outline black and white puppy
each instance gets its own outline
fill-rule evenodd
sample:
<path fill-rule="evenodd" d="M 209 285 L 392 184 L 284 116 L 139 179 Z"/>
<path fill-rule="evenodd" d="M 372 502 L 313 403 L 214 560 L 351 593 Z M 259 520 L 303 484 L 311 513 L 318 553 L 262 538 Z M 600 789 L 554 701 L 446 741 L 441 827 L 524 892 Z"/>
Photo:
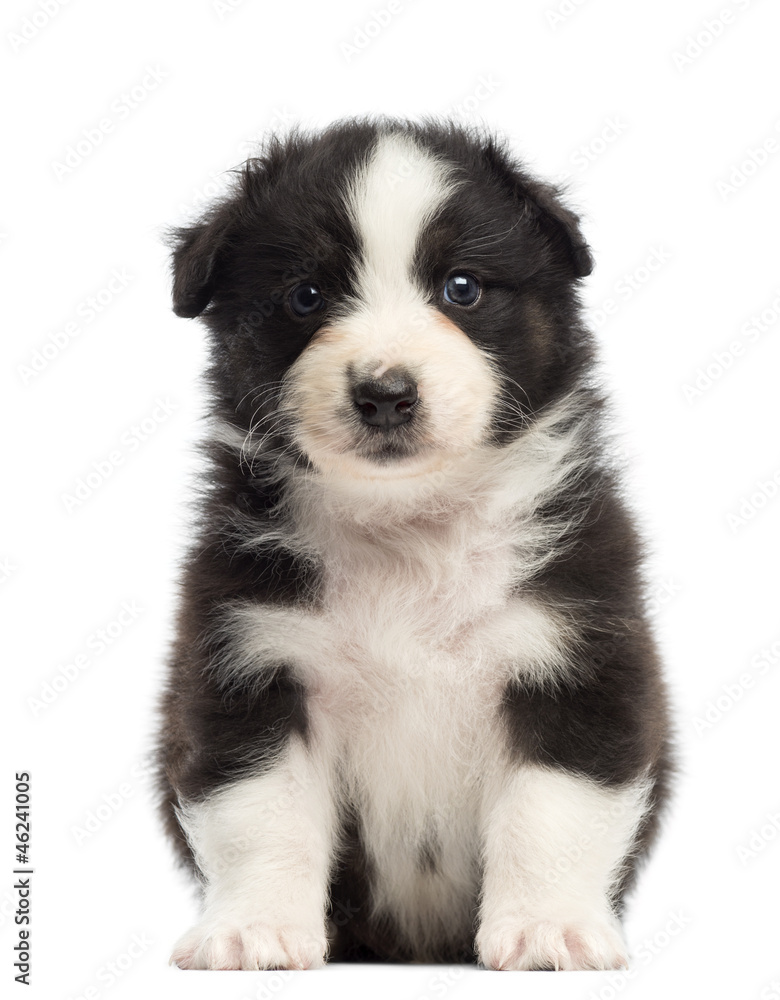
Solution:
<path fill-rule="evenodd" d="M 182 317 L 203 316 L 211 341 L 209 470 L 184 585 L 159 742 L 167 826 L 203 884 L 203 916 L 176 946 L 172 960 L 184 968 L 309 968 L 331 958 L 478 962 L 495 969 L 610 969 L 628 961 L 619 923 L 625 894 L 654 834 L 670 777 L 666 694 L 644 608 L 640 546 L 604 436 L 604 400 L 594 376 L 594 341 L 581 320 L 576 284 L 593 266 L 574 216 L 549 187 L 530 177 L 497 139 L 451 122 L 341 121 L 319 133 L 273 138 L 243 167 L 232 190 L 196 224 L 174 232 L 174 310 Z"/>

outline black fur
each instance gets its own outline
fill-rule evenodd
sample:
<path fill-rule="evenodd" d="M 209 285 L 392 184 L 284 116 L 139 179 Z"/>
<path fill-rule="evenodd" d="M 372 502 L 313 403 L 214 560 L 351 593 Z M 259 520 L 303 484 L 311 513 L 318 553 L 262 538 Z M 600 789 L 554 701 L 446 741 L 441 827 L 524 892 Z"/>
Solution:
<path fill-rule="evenodd" d="M 479 274 L 486 294 L 472 311 L 438 305 L 475 343 L 488 349 L 509 376 L 507 404 L 530 422 L 575 386 L 590 400 L 591 470 L 538 515 L 552 519 L 578 510 L 564 554 L 532 582 L 534 588 L 576 608 L 593 608 L 593 623 L 579 646 L 578 683 L 552 690 L 517 682 L 507 685 L 502 708 L 508 737 L 518 761 L 530 760 L 583 774 L 607 785 L 621 785 L 648 768 L 655 780 L 655 806 L 666 801 L 670 762 L 666 701 L 653 639 L 646 623 L 639 537 L 601 443 L 602 398 L 591 382 L 595 346 L 580 317 L 576 282 L 591 271 L 592 259 L 573 213 L 562 204 L 556 191 L 530 176 L 496 139 L 449 123 L 378 120 L 339 122 L 315 136 L 299 132 L 271 141 L 239 171 L 233 192 L 197 223 L 172 233 L 175 313 L 186 318 L 202 315 L 210 334 L 211 358 L 207 376 L 213 414 L 248 432 L 253 419 L 270 417 L 279 403 L 278 384 L 320 325 L 333 317 L 355 291 L 355 262 L 360 239 L 344 216 L 341 182 L 367 154 L 379 133 L 402 129 L 452 164 L 467 183 L 427 230 L 417 249 L 415 268 L 434 301 L 453 264 Z M 246 553 L 235 536 L 236 516 L 249 517 L 260 526 L 275 523 L 285 484 L 264 474 L 283 452 L 295 451 L 283 424 L 267 452 L 247 467 L 217 444 L 209 448 L 210 485 L 203 499 L 199 526 L 184 572 L 176 643 L 173 651 L 160 740 L 160 781 L 167 827 L 188 863 L 192 860 L 173 810 L 180 798 L 197 801 L 238 776 L 263 769 L 292 731 L 307 735 L 306 693 L 284 661 L 262 690 L 226 681 L 218 668 L 222 654 L 220 605 L 231 597 L 316 607 L 321 567 L 280 547 Z M 368 903 L 371 872 L 356 823 L 345 828 L 343 855 L 331 889 L 332 914 L 348 912 L 333 957 L 407 959 L 414 957 L 400 944 L 391 924 L 371 922 Z M 329 305 L 305 320 L 291 315 L 286 294 L 303 279 L 316 280 Z M 523 423 L 498 414 L 491 431 L 494 443 L 503 444 L 523 432 Z M 462 960 L 472 954 L 472 940 L 445 942 L 435 959 Z M 419 866 L 436 868 L 434 840 L 419 846 Z M 657 807 L 641 830 L 641 857 L 657 827 Z M 618 909 L 633 878 L 633 868 L 627 872 L 614 900 Z"/>

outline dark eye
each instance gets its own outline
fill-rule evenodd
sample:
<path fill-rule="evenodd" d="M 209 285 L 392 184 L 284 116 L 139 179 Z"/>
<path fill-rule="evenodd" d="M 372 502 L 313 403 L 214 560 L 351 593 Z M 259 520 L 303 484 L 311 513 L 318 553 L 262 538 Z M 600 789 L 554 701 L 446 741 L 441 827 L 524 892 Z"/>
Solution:
<path fill-rule="evenodd" d="M 464 306 L 473 304 L 480 295 L 480 285 L 476 278 L 470 274 L 464 273 L 451 275 L 447 280 L 444 287 L 444 298 L 448 303 Z"/>
<path fill-rule="evenodd" d="M 324 299 L 316 285 L 308 283 L 302 283 L 295 286 L 290 293 L 289 300 L 290 307 L 295 314 L 299 316 L 307 316 L 319 310 L 324 304 Z"/>

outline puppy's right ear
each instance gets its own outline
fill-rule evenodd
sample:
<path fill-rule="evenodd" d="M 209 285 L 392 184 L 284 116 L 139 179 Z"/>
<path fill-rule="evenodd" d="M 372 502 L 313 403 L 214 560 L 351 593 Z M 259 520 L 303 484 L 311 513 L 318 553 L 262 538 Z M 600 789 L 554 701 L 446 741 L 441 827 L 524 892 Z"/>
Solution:
<path fill-rule="evenodd" d="M 212 299 L 219 260 L 227 241 L 227 221 L 223 210 L 191 226 L 174 229 L 169 233 L 168 243 L 172 248 L 173 292 L 173 309 L 177 316 L 191 318 L 200 315 Z"/>

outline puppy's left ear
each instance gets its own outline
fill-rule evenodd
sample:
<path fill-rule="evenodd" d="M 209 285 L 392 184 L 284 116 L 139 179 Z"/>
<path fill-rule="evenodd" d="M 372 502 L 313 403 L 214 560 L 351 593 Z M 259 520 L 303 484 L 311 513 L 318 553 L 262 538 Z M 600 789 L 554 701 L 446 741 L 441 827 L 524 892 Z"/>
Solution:
<path fill-rule="evenodd" d="M 168 241 L 172 249 L 173 291 L 173 310 L 179 317 L 192 318 L 200 315 L 212 299 L 220 256 L 225 248 L 227 241 L 227 220 L 223 209 L 193 225 L 172 230 Z"/>
<path fill-rule="evenodd" d="M 578 216 L 562 204 L 558 190 L 552 186 L 535 180 L 526 180 L 521 191 L 526 204 L 526 212 L 535 219 L 538 225 L 547 236 L 559 256 L 568 261 L 573 278 L 584 278 L 592 272 L 594 265 L 592 253 L 582 234 Z"/>
<path fill-rule="evenodd" d="M 489 139 L 484 146 L 484 154 L 491 171 L 512 193 L 519 204 L 525 217 L 532 220 L 535 227 L 546 239 L 552 260 L 571 278 L 582 278 L 591 273 L 594 263 L 591 252 L 581 232 L 578 217 L 561 202 L 559 189 L 536 179 L 519 164 L 504 145 L 495 139 Z"/>

